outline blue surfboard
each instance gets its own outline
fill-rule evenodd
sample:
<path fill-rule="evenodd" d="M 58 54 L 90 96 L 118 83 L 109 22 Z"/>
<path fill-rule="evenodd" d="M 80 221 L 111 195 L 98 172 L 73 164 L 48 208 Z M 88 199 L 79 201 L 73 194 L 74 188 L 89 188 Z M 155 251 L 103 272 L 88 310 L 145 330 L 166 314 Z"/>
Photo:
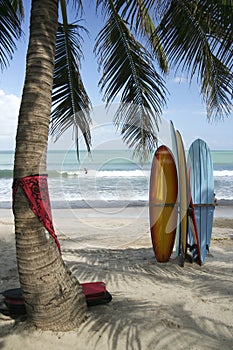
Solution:
<path fill-rule="evenodd" d="M 212 232 L 214 209 L 214 189 L 213 166 L 212 158 L 210 150 L 207 144 L 202 139 L 196 139 L 191 145 L 189 149 L 188 156 L 187 168 L 190 185 L 196 220 L 201 253 L 201 260 L 203 263 L 209 251 Z M 193 236 L 189 228 L 189 237 L 191 246 L 193 242 Z"/>

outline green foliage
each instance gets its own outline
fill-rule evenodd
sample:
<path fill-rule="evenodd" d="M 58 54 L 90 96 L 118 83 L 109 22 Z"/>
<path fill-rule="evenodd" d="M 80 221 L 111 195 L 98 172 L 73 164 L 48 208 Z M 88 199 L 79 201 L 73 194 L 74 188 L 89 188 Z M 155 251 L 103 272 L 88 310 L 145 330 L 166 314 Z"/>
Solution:
<path fill-rule="evenodd" d="M 233 85 L 232 66 L 232 36 L 233 12 L 232 1 L 198 1 L 179 0 L 172 1 L 159 24 L 158 33 L 169 63 L 174 67 L 188 74 L 190 81 L 196 76 L 200 87 L 200 91 L 207 105 L 207 114 L 208 118 L 223 118 L 231 112 L 231 102 Z"/>
<path fill-rule="evenodd" d="M 51 126 L 50 131 L 52 135 L 56 135 L 57 138 L 61 136 L 66 130 L 72 126 L 74 126 L 76 130 L 80 129 L 85 139 L 88 151 L 90 149 L 91 139 L 89 125 L 91 121 L 89 113 L 90 111 L 90 101 L 83 85 L 79 69 L 80 59 L 82 55 L 80 42 L 81 38 L 80 31 L 85 29 L 77 24 L 64 24 L 59 24 L 57 35 L 55 60 L 54 77 L 52 101 Z M 78 134 L 77 137 L 77 146 L 78 144 Z"/>
<path fill-rule="evenodd" d="M 16 42 L 22 34 L 21 27 L 21 21 L 23 17 L 23 9 L 21 1 L 11 0 L 0 0 L 0 66 L 2 70 L 7 67 L 9 63 L 13 56 L 13 54 L 16 49 Z"/>
<path fill-rule="evenodd" d="M 156 145 L 160 117 L 167 98 L 167 92 L 164 79 L 170 70 L 174 69 L 187 74 L 190 84 L 195 77 L 200 87 L 200 92 L 207 106 L 207 115 L 209 119 L 219 119 L 229 115 L 232 110 L 232 102 L 233 78 L 232 74 L 233 60 L 233 0 L 132 0 L 96 0 L 96 10 L 101 13 L 104 23 L 97 37 L 94 49 L 102 75 L 99 85 L 107 106 L 120 98 L 120 106 L 116 113 L 114 120 L 122 135 L 123 140 L 143 159 L 152 151 Z M 58 27 L 56 49 L 51 120 L 51 134 L 57 138 L 71 126 L 81 130 L 89 151 L 91 142 L 90 129 L 90 101 L 81 78 L 80 70 L 82 34 L 84 29 L 79 22 L 70 24 L 67 17 L 67 6 L 72 5 L 72 13 L 80 17 L 83 13 L 82 0 L 59 0 L 63 21 Z M 6 67 L 15 49 L 15 42 L 21 34 L 20 26 L 23 13 L 22 0 L 0 0 L 0 62 L 1 68 Z"/>
<path fill-rule="evenodd" d="M 115 122 L 120 129 L 124 140 L 130 147 L 134 148 L 135 152 L 144 157 L 154 149 L 157 140 L 156 135 L 159 120 L 166 97 L 166 91 L 163 79 L 156 70 L 154 66 L 152 56 L 148 50 L 137 40 L 128 27 L 124 19 L 118 14 L 112 1 L 109 1 L 109 6 L 105 8 L 107 20 L 105 25 L 99 34 L 96 41 L 95 52 L 98 57 L 99 67 L 103 69 L 102 77 L 99 83 L 102 91 L 104 91 L 104 97 L 107 105 L 112 102 L 116 97 L 120 96 L 120 106 L 116 113 Z M 103 5 L 106 6 L 106 1 Z"/>

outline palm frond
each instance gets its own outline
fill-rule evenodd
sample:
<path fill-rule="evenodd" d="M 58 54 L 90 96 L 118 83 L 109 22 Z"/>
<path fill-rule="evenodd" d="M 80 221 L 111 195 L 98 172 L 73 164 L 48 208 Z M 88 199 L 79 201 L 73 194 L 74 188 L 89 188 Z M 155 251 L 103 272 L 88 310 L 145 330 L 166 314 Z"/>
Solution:
<path fill-rule="evenodd" d="M 61 7 L 62 5 L 63 7 L 66 2 L 68 6 L 70 2 L 71 4 L 72 2 L 72 11 L 76 11 L 78 13 L 82 13 L 83 11 L 83 1 L 81 0 L 60 0 L 61 2 L 61 3 L 63 2 L 64 4 L 61 4 Z"/>
<path fill-rule="evenodd" d="M 17 13 L 17 14 L 19 17 L 19 18 L 23 19 L 24 17 L 24 13 L 23 0 L 11 0 L 11 2 L 12 6 Z"/>
<path fill-rule="evenodd" d="M 167 59 L 159 38 L 155 24 L 155 15 L 153 20 L 152 16 L 154 6 L 158 10 L 159 4 L 151 0 L 140 0 L 128 1 L 116 0 L 117 7 L 121 7 L 121 15 L 128 24 L 129 22 L 131 28 L 135 28 L 136 32 L 140 34 L 144 40 L 146 40 L 149 45 L 154 56 L 157 61 L 162 72 L 167 73 L 169 69 Z M 156 15 L 158 11 L 154 11 Z"/>
<path fill-rule="evenodd" d="M 52 106 L 51 121 L 50 134 L 59 138 L 66 130 L 72 126 L 78 129 L 80 129 L 84 137 L 88 151 L 90 151 L 91 138 L 89 126 L 91 122 L 90 113 L 90 101 L 83 84 L 79 69 L 79 65 L 82 55 L 80 43 L 81 38 L 79 32 L 80 29 L 84 29 L 80 25 L 74 24 L 59 24 L 57 35 L 55 60 L 54 77 L 52 100 Z"/>
<path fill-rule="evenodd" d="M 158 144 L 157 136 L 157 132 L 159 129 L 159 122 L 160 118 L 154 116 L 151 109 L 141 106 L 141 110 L 137 104 L 127 103 L 121 103 L 119 108 L 115 116 L 115 122 L 117 126 L 121 129 L 122 139 L 129 147 L 133 149 L 133 155 L 138 157 L 142 164 L 147 159 L 150 154 L 154 151 Z"/>
<path fill-rule="evenodd" d="M 13 56 L 13 54 L 16 49 L 16 44 L 15 42 L 19 39 L 22 34 L 21 26 L 21 22 L 23 14 L 22 9 L 19 12 L 17 5 L 19 5 L 18 1 L 6 0 L 0 0 L 0 66 L 2 70 L 7 67 L 9 63 Z"/>
<path fill-rule="evenodd" d="M 171 63 L 183 71 L 187 71 L 190 81 L 196 76 L 201 88 L 201 92 L 207 105 L 207 114 L 208 118 L 222 118 L 230 113 L 231 109 L 231 100 L 233 85 L 232 72 L 229 67 L 224 62 L 229 64 L 232 59 L 227 52 L 226 47 L 232 47 L 232 32 L 230 28 L 232 24 L 226 17 L 221 14 L 221 1 L 198 1 L 179 0 L 172 1 L 160 24 L 159 35 L 168 59 Z M 228 28 L 228 44 L 222 42 L 226 39 L 225 29 Z M 229 24 L 223 23 L 228 20 Z"/>
<path fill-rule="evenodd" d="M 217 1 L 216 0 L 217 4 L 214 2 L 209 10 L 211 19 L 212 20 L 211 25 L 211 30 L 210 35 L 214 44 L 215 43 L 216 48 L 216 55 L 232 72 L 233 62 L 233 0 L 223 0 L 221 1 Z"/>
<path fill-rule="evenodd" d="M 163 80 L 154 68 L 150 55 L 146 49 L 134 38 L 123 19 L 118 14 L 114 6 L 113 1 L 109 1 L 108 12 L 108 19 L 104 27 L 98 35 L 95 47 L 95 52 L 98 58 L 99 67 L 103 69 L 102 77 L 99 83 L 102 91 L 104 91 L 104 96 L 107 106 L 117 97 L 121 94 L 120 106 L 116 113 L 115 122 L 120 129 L 124 140 L 130 147 L 134 147 L 136 153 L 147 154 L 154 149 L 156 141 L 156 131 L 158 127 L 158 123 L 166 98 L 166 90 L 164 86 Z"/>

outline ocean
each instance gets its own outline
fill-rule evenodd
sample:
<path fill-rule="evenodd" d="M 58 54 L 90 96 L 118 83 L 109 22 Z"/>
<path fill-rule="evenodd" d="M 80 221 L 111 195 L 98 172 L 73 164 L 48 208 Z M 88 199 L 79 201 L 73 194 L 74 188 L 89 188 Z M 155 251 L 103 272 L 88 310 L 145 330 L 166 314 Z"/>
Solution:
<path fill-rule="evenodd" d="M 146 206 L 148 203 L 148 193 L 150 177 L 151 159 L 141 166 L 139 159 L 134 159 L 130 150 L 94 150 L 90 157 L 86 151 L 80 151 L 80 162 L 78 163 L 75 150 L 69 151 L 49 151 L 47 159 L 48 179 L 49 191 L 52 208 L 121 208 L 128 206 Z M 214 174 L 215 191 L 219 204 L 226 205 L 233 205 L 233 151 L 212 151 Z M 0 151 L 0 208 L 11 208 L 11 191 L 13 170 L 14 152 L 10 151 Z"/>

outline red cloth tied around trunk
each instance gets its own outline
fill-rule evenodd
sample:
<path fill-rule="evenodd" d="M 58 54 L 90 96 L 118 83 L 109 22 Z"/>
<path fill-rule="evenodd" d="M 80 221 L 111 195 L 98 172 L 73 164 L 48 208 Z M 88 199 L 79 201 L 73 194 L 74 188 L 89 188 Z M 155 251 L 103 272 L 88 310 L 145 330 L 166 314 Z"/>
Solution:
<path fill-rule="evenodd" d="M 58 249 L 61 255 L 60 244 L 56 235 L 55 232 L 52 221 L 52 217 L 51 208 L 48 189 L 47 179 L 47 175 L 46 174 L 42 175 L 33 175 L 27 176 L 23 178 L 14 180 L 13 185 L 13 210 L 14 208 L 14 203 L 15 195 L 19 185 L 23 190 L 29 203 L 30 207 L 35 215 L 38 216 L 39 220 L 54 239 L 57 245 Z"/>

